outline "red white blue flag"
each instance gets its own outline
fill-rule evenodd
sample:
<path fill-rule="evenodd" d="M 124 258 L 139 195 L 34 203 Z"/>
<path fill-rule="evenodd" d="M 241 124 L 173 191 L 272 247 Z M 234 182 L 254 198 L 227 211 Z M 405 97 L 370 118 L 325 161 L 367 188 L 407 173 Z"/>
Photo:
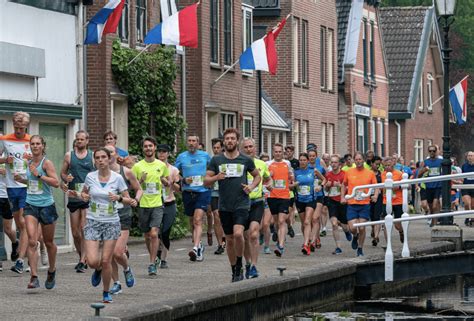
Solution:
<path fill-rule="evenodd" d="M 467 76 L 454 86 L 454 87 L 450 89 L 449 96 L 450 103 L 452 107 L 453 113 L 455 116 L 457 124 L 462 124 L 466 123 L 467 119 L 467 89 L 468 81 L 467 83 L 468 76 Z"/>
<path fill-rule="evenodd" d="M 86 38 L 83 44 L 97 44 L 101 43 L 102 37 L 103 34 L 116 33 L 117 27 L 121 18 L 125 0 L 111 0 L 101 9 L 100 9 L 94 17 L 92 17 L 87 26 L 87 31 Z"/>

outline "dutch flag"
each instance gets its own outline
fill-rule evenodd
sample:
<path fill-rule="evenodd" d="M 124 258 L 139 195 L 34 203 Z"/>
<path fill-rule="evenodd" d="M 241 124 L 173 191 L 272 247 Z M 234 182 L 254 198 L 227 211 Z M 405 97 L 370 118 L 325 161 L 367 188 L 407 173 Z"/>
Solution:
<path fill-rule="evenodd" d="M 121 18 L 122 12 L 124 5 L 125 0 L 111 0 L 101 9 L 100 9 L 94 17 L 92 17 L 87 26 L 87 34 L 85 39 L 84 44 L 97 44 L 101 43 L 102 35 L 110 33 L 115 33 L 118 25 Z"/>
<path fill-rule="evenodd" d="M 194 48 L 198 48 L 198 33 L 197 10 L 198 3 L 185 8 L 170 16 L 160 24 L 156 25 L 153 29 L 149 31 L 144 40 L 144 44 L 155 44 L 178 45 Z"/>
<path fill-rule="evenodd" d="M 239 60 L 241 69 L 254 70 L 269 71 L 272 76 L 276 74 L 278 59 L 275 44 L 275 40 L 286 23 L 287 18 L 284 18 L 274 30 L 268 32 L 266 36 L 252 43 L 252 44 L 241 56 Z"/>
<path fill-rule="evenodd" d="M 467 119 L 467 87 L 468 83 L 467 80 L 468 76 L 467 76 L 452 88 L 450 89 L 449 96 L 450 103 L 452 107 L 453 112 L 455 116 L 457 124 L 462 124 L 466 123 Z"/>

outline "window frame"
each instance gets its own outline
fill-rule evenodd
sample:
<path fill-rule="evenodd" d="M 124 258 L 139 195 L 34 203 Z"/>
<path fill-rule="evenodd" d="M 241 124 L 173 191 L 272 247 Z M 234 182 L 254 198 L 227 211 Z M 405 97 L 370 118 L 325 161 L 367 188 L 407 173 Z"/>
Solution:
<path fill-rule="evenodd" d="M 427 73 L 427 104 L 428 102 L 427 109 L 428 113 L 432 113 L 433 111 L 433 83 L 434 79 L 431 73 Z"/>
<path fill-rule="evenodd" d="M 135 6 L 136 20 L 136 43 L 140 45 L 144 45 L 144 39 L 147 33 L 147 21 L 148 23 L 147 14 L 147 0 L 136 0 Z M 141 18 L 140 12 L 142 12 L 143 16 L 143 20 L 139 19 L 139 15 Z M 143 22 L 143 26 L 141 24 Z M 143 6 L 140 5 L 143 4 Z"/>
<path fill-rule="evenodd" d="M 309 82 L 309 69 L 308 67 L 309 61 L 308 57 L 309 53 L 309 47 L 308 43 L 309 37 L 309 24 L 307 20 L 302 19 L 301 22 L 301 84 L 307 86 L 308 86 Z"/>
<path fill-rule="evenodd" d="M 220 132 L 222 133 L 228 128 L 237 128 L 236 123 L 237 118 L 236 116 L 236 112 L 227 111 L 223 111 L 218 114 L 220 114 L 219 125 Z M 229 122 L 229 118 L 232 117 L 232 124 L 230 127 Z"/>
<path fill-rule="evenodd" d="M 424 140 L 422 139 L 414 139 L 414 154 L 415 162 L 422 161 L 424 160 Z"/>
<path fill-rule="evenodd" d="M 368 58 L 367 45 L 367 41 L 368 33 L 367 35 L 368 30 L 367 25 L 367 18 L 364 17 L 362 20 L 363 27 L 362 30 L 362 37 L 363 57 L 363 68 L 364 80 L 368 82 Z"/>
<path fill-rule="evenodd" d="M 327 153 L 327 123 L 323 123 L 325 122 L 321 123 L 321 153 Z"/>
<path fill-rule="evenodd" d="M 335 128 L 335 124 L 330 123 L 329 125 L 328 123 L 328 153 L 331 155 L 335 154 L 334 153 L 334 142 Z"/>
<path fill-rule="evenodd" d="M 253 118 L 250 116 L 244 116 L 243 119 L 242 131 L 242 135 L 244 138 L 249 137 L 253 137 Z M 246 134 L 247 125 L 246 124 L 247 120 L 248 121 L 250 122 L 249 127 L 249 135 Z"/>
<path fill-rule="evenodd" d="M 320 29 L 320 85 L 321 89 L 326 89 L 327 87 L 327 76 L 326 78 L 327 68 L 326 64 L 327 60 L 326 56 L 327 54 L 327 31 L 326 33 L 327 28 L 325 26 L 321 26 Z"/>
<path fill-rule="evenodd" d="M 249 5 L 243 4 L 242 5 L 242 39 L 242 52 L 243 52 L 248 48 L 250 47 L 253 42 L 253 7 Z M 247 36 L 248 31 L 247 28 L 247 13 L 249 13 L 250 11 L 250 41 L 248 41 Z M 253 76 L 253 70 L 243 69 L 242 68 L 242 73 L 245 75 L 249 76 Z"/>
<path fill-rule="evenodd" d="M 385 154 L 384 147 L 385 147 L 384 142 L 385 136 L 384 125 L 384 121 L 383 119 L 379 121 L 378 120 L 379 126 L 379 136 L 380 150 L 380 154 L 383 155 Z"/>
<path fill-rule="evenodd" d="M 300 124 L 300 120 L 296 119 L 294 119 L 293 124 L 293 143 L 295 147 L 295 156 L 299 156 L 300 146 L 300 133 L 299 128 Z"/>
<path fill-rule="evenodd" d="M 210 31 L 210 64 L 212 65 L 219 66 L 220 62 L 220 45 L 219 47 L 220 39 L 220 31 L 219 18 L 220 0 L 210 0 L 210 27 L 209 25 Z M 215 61 L 213 59 L 215 55 Z M 215 17 L 215 22 L 214 20 Z"/>
<path fill-rule="evenodd" d="M 302 124 L 301 136 L 302 148 L 305 150 L 309 140 L 309 121 L 307 120 L 302 120 L 301 124 Z"/>
<path fill-rule="evenodd" d="M 420 80 L 419 92 L 418 99 L 419 100 L 418 109 L 420 112 L 424 112 L 424 92 L 423 79 L 423 75 Z"/>
<path fill-rule="evenodd" d="M 129 45 L 130 37 L 130 10 L 129 0 L 125 0 L 124 5 L 117 29 L 117 35 L 120 40 L 121 44 L 125 45 Z M 126 32 L 126 36 L 124 37 L 120 34 L 124 31 Z M 126 21 L 126 25 L 124 28 L 123 20 L 125 19 Z"/>
<path fill-rule="evenodd" d="M 233 63 L 233 4 L 233 0 L 223 0 L 224 7 L 223 20 L 223 49 L 224 53 L 223 62 L 225 67 L 230 67 Z"/>
<path fill-rule="evenodd" d="M 370 78 L 372 82 L 375 82 L 376 78 L 375 54 L 375 44 L 374 46 L 375 39 L 374 35 L 375 31 L 375 24 L 373 20 L 371 20 L 370 23 L 370 35 L 369 40 L 370 68 Z"/>
<path fill-rule="evenodd" d="M 326 68 L 325 72 L 326 76 L 326 81 L 325 85 L 327 90 L 332 91 L 334 90 L 334 72 L 335 68 L 334 63 L 334 37 L 335 33 L 334 29 L 328 28 L 326 30 L 326 47 L 327 45 L 325 60 Z"/>
<path fill-rule="evenodd" d="M 300 69 L 299 64 L 299 27 L 300 19 L 296 17 L 293 16 L 293 22 L 292 26 L 293 36 L 293 68 L 293 76 L 292 76 L 294 85 L 295 84 L 299 84 L 300 80 L 299 75 L 300 75 L 299 70 Z"/>

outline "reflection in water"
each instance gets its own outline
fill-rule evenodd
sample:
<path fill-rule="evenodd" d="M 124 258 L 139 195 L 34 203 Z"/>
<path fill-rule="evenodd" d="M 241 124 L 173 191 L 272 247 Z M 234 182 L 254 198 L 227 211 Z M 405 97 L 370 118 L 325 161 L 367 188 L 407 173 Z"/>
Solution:
<path fill-rule="evenodd" d="M 402 287 L 394 293 L 390 293 L 390 298 L 377 297 L 361 301 L 350 301 L 339 304 L 321 307 L 317 307 L 312 311 L 297 314 L 287 317 L 285 321 L 311 321 L 334 320 L 446 320 L 474 320 L 474 275 L 465 275 L 464 276 L 446 277 L 429 279 Z"/>

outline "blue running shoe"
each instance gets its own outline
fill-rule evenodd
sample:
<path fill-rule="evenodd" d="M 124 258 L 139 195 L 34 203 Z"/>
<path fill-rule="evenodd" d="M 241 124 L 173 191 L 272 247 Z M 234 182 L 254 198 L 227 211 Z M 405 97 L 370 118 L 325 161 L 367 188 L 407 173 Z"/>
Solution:
<path fill-rule="evenodd" d="M 245 266 L 245 278 L 248 279 L 249 279 L 250 275 L 249 277 L 251 265 L 247 263 Z"/>
<path fill-rule="evenodd" d="M 116 282 L 115 281 L 111 289 L 110 290 L 110 294 L 113 295 L 119 294 L 122 293 L 122 288 L 120 283 Z"/>
<path fill-rule="evenodd" d="M 157 274 L 157 269 L 155 264 L 150 264 L 148 267 L 148 275 L 151 276 L 156 276 Z"/>
<path fill-rule="evenodd" d="M 55 286 L 55 278 L 56 270 L 52 272 L 47 271 L 47 278 L 45 282 L 45 288 L 49 290 L 54 288 Z"/>
<path fill-rule="evenodd" d="M 279 247 L 281 246 L 277 245 L 275 250 L 274 251 L 274 252 L 277 257 L 281 257 L 283 255 L 284 251 L 284 247 Z"/>
<path fill-rule="evenodd" d="M 101 302 L 106 303 L 112 303 L 113 301 L 112 297 L 110 293 L 106 291 L 103 291 L 103 301 Z"/>
<path fill-rule="evenodd" d="M 126 282 L 127 287 L 133 287 L 135 282 L 134 276 L 131 267 L 130 268 L 129 266 L 127 271 L 124 271 L 124 275 Z"/>
<path fill-rule="evenodd" d="M 19 259 L 17 259 L 15 263 L 11 268 L 11 271 L 16 272 L 14 273 L 22 274 L 24 270 L 24 264 L 23 260 Z"/>
<path fill-rule="evenodd" d="M 260 275 L 259 274 L 255 265 L 252 265 L 249 272 L 249 277 L 252 278 L 256 278 Z"/>
<path fill-rule="evenodd" d="M 342 249 L 338 247 L 339 248 L 336 248 L 334 252 L 331 254 L 338 255 L 342 254 Z"/>
<path fill-rule="evenodd" d="M 353 236 L 351 245 L 352 247 L 352 249 L 356 250 L 358 247 L 358 234 L 354 235 Z"/>
<path fill-rule="evenodd" d="M 357 255 L 358 257 L 363 256 L 364 256 L 364 254 L 362 248 L 357 248 Z"/>
<path fill-rule="evenodd" d="M 348 242 L 352 241 L 352 233 L 351 235 L 350 231 L 346 231 L 344 232 L 346 237 L 347 241 L 350 241 Z"/>
<path fill-rule="evenodd" d="M 91 284 L 95 287 L 97 287 L 101 282 L 101 270 L 94 270 L 94 271 L 91 277 Z"/>
<path fill-rule="evenodd" d="M 33 289 L 40 288 L 40 284 L 38 278 L 38 277 L 34 276 L 36 277 L 31 277 L 30 281 L 27 286 L 27 289 Z"/>

